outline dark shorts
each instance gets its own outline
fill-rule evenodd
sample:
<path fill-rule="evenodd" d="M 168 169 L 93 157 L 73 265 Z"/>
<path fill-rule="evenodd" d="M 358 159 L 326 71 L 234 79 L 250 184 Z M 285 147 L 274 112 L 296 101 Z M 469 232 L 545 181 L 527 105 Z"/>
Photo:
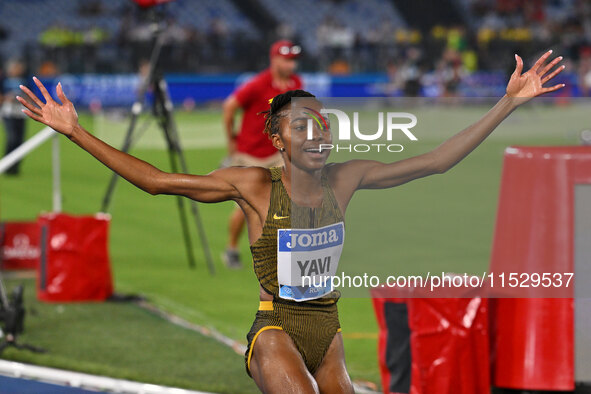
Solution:
<path fill-rule="evenodd" d="M 271 301 L 261 301 L 253 324 L 247 336 L 248 344 L 245 356 L 246 371 L 250 376 L 250 362 L 255 341 L 260 333 L 266 330 L 273 329 L 283 330 L 290 336 L 301 355 L 309 372 L 314 374 L 320 365 L 335 335 L 341 331 L 336 303 L 325 306 L 306 305 L 293 302 Z"/>

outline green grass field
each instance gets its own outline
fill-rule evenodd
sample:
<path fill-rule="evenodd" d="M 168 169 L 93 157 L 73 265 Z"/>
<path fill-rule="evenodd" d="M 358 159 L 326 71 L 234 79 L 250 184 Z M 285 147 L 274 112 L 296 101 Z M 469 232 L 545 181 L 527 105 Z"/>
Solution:
<path fill-rule="evenodd" d="M 398 274 L 437 268 L 447 271 L 470 272 L 487 268 L 494 225 L 503 151 L 509 145 L 557 145 L 576 144 L 579 131 L 590 127 L 587 106 L 579 104 L 563 107 L 539 106 L 519 109 L 474 153 L 450 172 L 385 191 L 361 191 L 351 202 L 347 215 L 347 240 L 341 267 L 351 273 L 375 272 L 381 274 Z M 169 196 L 151 196 L 120 180 L 113 200 L 110 242 L 111 262 L 116 292 L 144 294 L 154 304 L 191 322 L 215 328 L 226 335 L 244 342 L 258 306 L 258 284 L 251 268 L 233 272 L 225 269 L 219 258 L 226 241 L 226 222 L 234 203 L 201 204 L 200 211 L 215 260 L 217 273 L 213 278 L 209 275 L 193 228 L 197 269 L 188 269 L 175 200 Z M 55 349 L 49 354 L 39 356 L 24 352 L 8 351 L 2 357 L 34 363 L 217 392 L 256 392 L 255 386 L 243 371 L 243 357 L 209 339 L 162 322 L 133 305 L 85 304 L 48 305 L 36 304 L 37 315 L 31 316 L 25 337 L 36 344 Z M 34 219 L 39 212 L 51 210 L 51 166 L 50 144 L 46 144 L 25 159 L 20 177 L 0 177 L 0 220 Z M 376 349 L 377 328 L 370 299 L 362 297 L 367 293 L 351 292 L 339 301 L 347 364 L 352 378 L 379 383 Z M 61 137 L 64 211 L 73 214 L 89 214 L 99 210 L 110 172 L 92 157 Z M 176 114 L 182 141 L 187 141 L 186 155 L 191 173 L 206 173 L 216 168 L 225 155 L 220 112 L 213 110 Z M 451 108 L 416 108 L 418 143 L 405 145 L 405 152 L 383 158 L 397 160 L 428 151 L 487 111 L 485 107 L 455 107 Z M 168 158 L 157 132 L 153 129 L 146 132 L 132 153 L 162 169 L 168 169 Z M 102 116 L 93 118 L 83 114 L 81 123 L 118 147 L 127 120 Z M 248 265 L 248 243 L 244 236 L 240 250 Z M 27 128 L 29 136 L 42 127 L 30 121 Z M 29 286 L 26 298 L 33 302 L 33 289 Z M 68 321 L 68 311 L 77 316 Z"/>

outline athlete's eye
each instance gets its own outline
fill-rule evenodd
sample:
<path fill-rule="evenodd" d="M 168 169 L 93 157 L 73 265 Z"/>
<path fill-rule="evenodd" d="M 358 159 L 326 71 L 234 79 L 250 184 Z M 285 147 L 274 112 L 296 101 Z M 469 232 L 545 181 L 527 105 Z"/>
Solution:
<path fill-rule="evenodd" d="M 294 124 L 293 129 L 297 131 L 302 131 L 307 130 L 307 126 L 306 124 L 302 122 L 297 122 L 299 123 Z"/>

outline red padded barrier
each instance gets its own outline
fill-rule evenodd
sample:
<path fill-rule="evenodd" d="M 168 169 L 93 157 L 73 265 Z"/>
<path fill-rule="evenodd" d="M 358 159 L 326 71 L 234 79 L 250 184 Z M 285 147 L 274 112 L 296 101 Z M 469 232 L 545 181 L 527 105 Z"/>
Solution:
<path fill-rule="evenodd" d="M 411 351 L 413 364 L 418 372 L 415 376 L 413 367 L 413 393 L 470 394 L 490 392 L 489 344 L 487 299 L 477 298 L 415 298 L 409 300 L 409 320 L 411 332 Z"/>
<path fill-rule="evenodd" d="M 384 394 L 394 394 L 388 389 L 391 381 L 391 376 L 386 357 L 388 338 L 391 334 L 384 315 L 386 303 L 405 303 L 408 307 L 408 319 L 410 331 L 411 374 L 409 394 L 471 394 L 489 392 L 490 386 L 488 300 L 481 298 L 429 298 L 421 297 L 421 289 L 409 289 L 377 288 L 372 290 L 372 299 L 379 327 L 378 356 Z"/>
<path fill-rule="evenodd" d="M 108 252 L 108 233 L 109 215 L 81 216 L 74 216 L 63 214 L 48 214 L 40 216 L 39 223 L 41 230 L 41 255 L 38 274 L 38 298 L 43 301 L 63 302 L 68 301 L 102 301 L 109 297 L 113 291 L 111 273 Z"/>
<path fill-rule="evenodd" d="M 499 203 L 491 257 L 491 271 L 496 273 L 507 272 L 544 273 L 574 272 L 574 184 L 591 184 L 591 146 L 560 147 L 509 147 L 505 152 Z M 546 290 L 521 288 L 513 295 L 520 298 L 495 298 L 491 317 L 493 337 L 492 345 L 496 355 L 493 365 L 493 382 L 495 386 L 507 388 L 541 390 L 574 390 L 574 316 L 572 287 Z"/>
<path fill-rule="evenodd" d="M 40 252 L 39 228 L 37 222 L 6 222 L 1 224 L 2 235 L 0 237 L 2 244 L 0 249 L 2 254 L 1 258 L 2 264 L 1 268 L 7 270 L 30 269 L 36 269 L 38 263 Z"/>

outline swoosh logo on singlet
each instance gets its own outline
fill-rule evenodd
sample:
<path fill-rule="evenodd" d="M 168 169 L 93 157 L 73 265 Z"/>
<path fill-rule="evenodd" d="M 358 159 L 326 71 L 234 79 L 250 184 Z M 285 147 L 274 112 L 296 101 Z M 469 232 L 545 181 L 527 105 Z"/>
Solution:
<path fill-rule="evenodd" d="M 290 216 L 278 216 L 276 212 L 273 217 L 273 219 L 277 220 L 287 218 Z"/>

